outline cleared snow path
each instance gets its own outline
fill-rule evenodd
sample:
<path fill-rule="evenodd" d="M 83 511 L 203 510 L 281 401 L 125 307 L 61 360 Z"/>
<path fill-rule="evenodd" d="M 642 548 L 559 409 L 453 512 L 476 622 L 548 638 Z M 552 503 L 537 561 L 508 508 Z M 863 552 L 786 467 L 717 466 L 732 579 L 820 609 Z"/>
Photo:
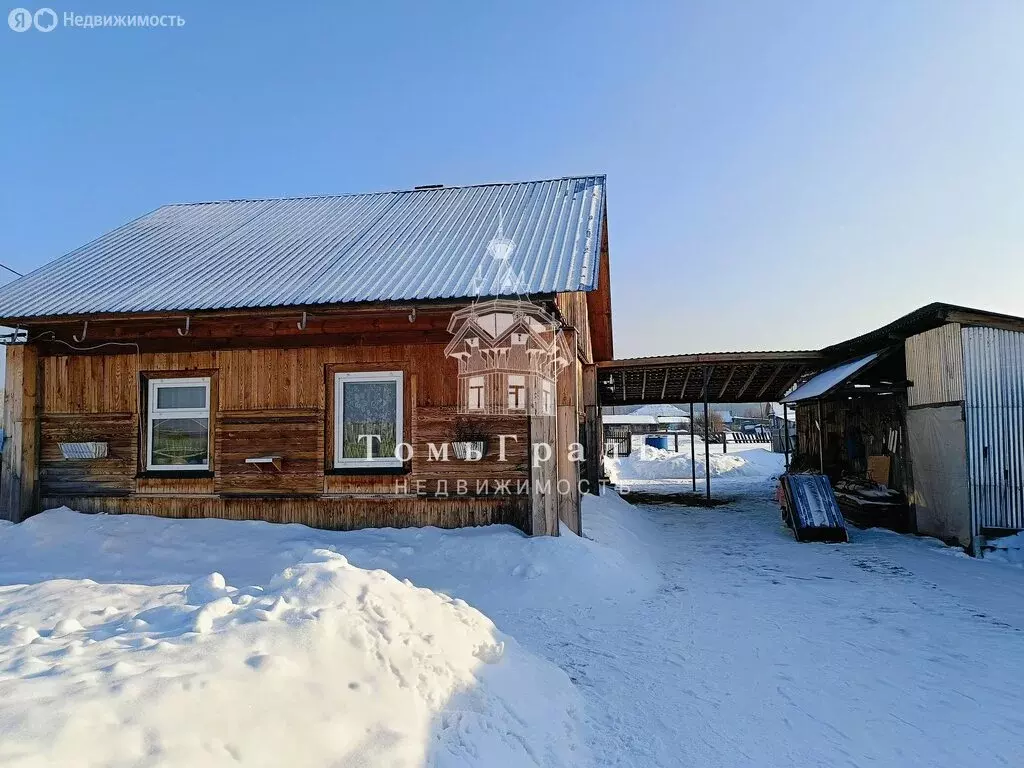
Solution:
<path fill-rule="evenodd" d="M 853 531 L 850 545 L 797 544 L 781 524 L 766 482 L 733 505 L 709 510 L 671 505 L 636 507 L 637 529 L 663 580 L 654 595 L 609 614 L 574 615 L 565 627 L 565 645 L 556 661 L 575 674 L 590 703 L 595 753 L 606 765 L 783 766 L 911 766 L 1020 765 L 1024 749 L 1024 570 L 972 559 L 935 541 L 877 531 Z"/>

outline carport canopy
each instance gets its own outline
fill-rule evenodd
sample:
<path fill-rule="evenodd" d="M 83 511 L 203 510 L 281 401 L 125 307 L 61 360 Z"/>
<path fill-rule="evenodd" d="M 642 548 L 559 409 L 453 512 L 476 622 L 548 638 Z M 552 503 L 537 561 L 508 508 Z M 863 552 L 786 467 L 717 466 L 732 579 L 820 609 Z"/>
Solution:
<path fill-rule="evenodd" d="M 822 367 L 824 358 L 818 351 L 771 351 L 767 352 L 725 352 L 622 359 L 598 363 L 598 387 L 599 401 L 602 406 L 625 405 L 701 403 L 781 402 L 792 386 L 803 376 Z"/>

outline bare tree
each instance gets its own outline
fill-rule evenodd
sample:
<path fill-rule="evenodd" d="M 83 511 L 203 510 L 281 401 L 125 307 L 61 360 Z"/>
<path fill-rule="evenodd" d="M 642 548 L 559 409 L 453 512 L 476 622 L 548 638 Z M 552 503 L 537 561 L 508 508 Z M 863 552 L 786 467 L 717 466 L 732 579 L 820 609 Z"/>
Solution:
<path fill-rule="evenodd" d="M 724 432 L 724 422 L 720 413 L 710 410 L 709 415 L 710 428 L 708 431 L 711 433 L 719 433 Z M 704 421 L 703 413 L 695 414 L 693 426 L 695 434 L 705 434 Z"/>

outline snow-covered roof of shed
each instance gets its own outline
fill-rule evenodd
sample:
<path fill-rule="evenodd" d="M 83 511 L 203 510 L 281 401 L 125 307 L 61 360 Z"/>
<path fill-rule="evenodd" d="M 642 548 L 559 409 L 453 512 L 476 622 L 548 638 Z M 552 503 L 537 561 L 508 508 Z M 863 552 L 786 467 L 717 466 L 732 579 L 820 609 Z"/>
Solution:
<path fill-rule="evenodd" d="M 652 404 L 642 406 L 633 411 L 633 415 L 646 415 L 658 417 L 666 416 L 679 418 L 684 416 L 688 419 L 688 414 L 682 409 L 674 405 L 668 404 Z"/>
<path fill-rule="evenodd" d="M 0 318 L 11 319 L 63 315 L 200 310 L 455 298 L 503 294 L 497 262 L 488 255 L 486 247 L 502 219 L 504 233 L 517 243 L 510 264 L 522 277 L 521 289 L 532 294 L 595 290 L 597 283 L 602 220 L 605 204 L 604 175 L 472 186 L 420 188 L 404 191 L 281 199 L 245 200 L 167 205 L 116 229 L 0 289 Z"/>
<path fill-rule="evenodd" d="M 847 362 L 824 371 L 811 378 L 788 395 L 782 399 L 787 403 L 793 403 L 805 400 L 818 398 L 830 392 L 878 358 L 879 353 L 873 353 L 864 357 Z"/>
<path fill-rule="evenodd" d="M 655 425 L 659 422 L 655 416 L 647 415 L 625 414 L 602 415 L 602 422 L 605 424 L 636 424 Z"/>

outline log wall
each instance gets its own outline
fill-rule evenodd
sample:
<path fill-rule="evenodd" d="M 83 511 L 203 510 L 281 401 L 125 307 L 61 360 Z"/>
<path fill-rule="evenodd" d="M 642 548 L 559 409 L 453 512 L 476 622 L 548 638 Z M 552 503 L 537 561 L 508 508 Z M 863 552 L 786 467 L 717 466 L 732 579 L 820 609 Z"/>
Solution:
<path fill-rule="evenodd" d="M 129 512 L 186 517 L 254 518 L 344 529 L 368 526 L 514 524 L 529 532 L 529 494 L 515 496 L 516 485 L 529 479 L 526 417 L 474 419 L 491 437 L 486 457 L 477 463 L 457 460 L 449 447 L 449 462 L 431 461 L 427 444 L 447 445 L 453 439 L 457 410 L 457 372 L 455 362 L 444 357 L 442 343 L 237 349 L 101 354 L 47 354 L 40 362 L 39 497 L 35 509 L 64 505 L 84 511 Z M 398 472 L 354 473 L 333 469 L 333 373 L 343 371 L 402 370 L 405 376 L 405 440 L 414 446 L 414 457 Z M 161 475 L 145 471 L 145 378 L 172 374 L 211 375 L 211 472 L 206 476 Z M 92 440 L 108 442 L 107 459 L 64 461 L 58 445 L 73 424 L 77 441 Z M 262 455 L 282 455 L 280 472 L 261 470 L 244 459 Z M 499 433 L 516 434 L 519 442 L 507 441 L 506 462 L 498 461 Z M 465 481 L 465 496 L 456 497 L 459 480 Z M 502 481 L 511 493 L 494 494 Z"/>

